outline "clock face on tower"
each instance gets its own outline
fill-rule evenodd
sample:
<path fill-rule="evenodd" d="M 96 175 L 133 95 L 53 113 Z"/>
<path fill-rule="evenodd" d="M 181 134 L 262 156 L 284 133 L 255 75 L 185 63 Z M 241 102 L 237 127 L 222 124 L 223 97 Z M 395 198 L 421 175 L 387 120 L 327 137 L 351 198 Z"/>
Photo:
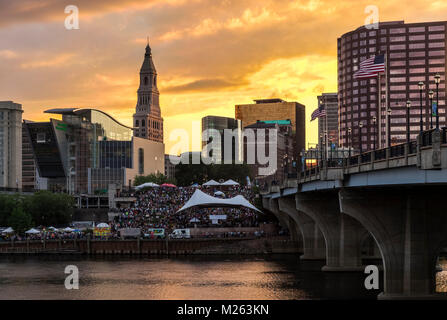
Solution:
<path fill-rule="evenodd" d="M 137 93 L 137 100 L 136 111 L 134 115 L 134 123 L 135 129 L 133 134 L 137 137 L 144 138 L 159 142 L 163 142 L 163 121 L 161 114 L 159 103 L 159 92 L 157 86 L 157 73 L 152 58 L 151 47 L 150 49 L 149 43 L 146 47 L 143 63 L 140 70 L 140 84 Z"/>

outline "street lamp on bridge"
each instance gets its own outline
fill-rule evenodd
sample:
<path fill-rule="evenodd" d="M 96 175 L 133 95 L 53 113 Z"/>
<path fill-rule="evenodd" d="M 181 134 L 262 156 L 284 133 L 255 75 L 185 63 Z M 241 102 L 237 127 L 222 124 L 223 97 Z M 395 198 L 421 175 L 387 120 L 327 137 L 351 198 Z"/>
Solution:
<path fill-rule="evenodd" d="M 436 90 L 436 101 L 437 99 L 436 106 L 436 129 L 439 129 L 439 86 L 441 77 L 439 73 L 437 73 L 434 78 L 435 78 Z"/>
<path fill-rule="evenodd" d="M 391 116 L 392 112 L 391 108 L 388 108 L 387 111 L 388 117 L 388 121 L 387 125 L 388 129 L 387 135 L 387 146 L 390 147 L 391 145 Z"/>
<path fill-rule="evenodd" d="M 352 141 L 351 142 L 352 130 L 350 126 L 348 129 L 348 144 L 349 158 L 351 157 L 351 153 Z"/>
<path fill-rule="evenodd" d="M 433 90 L 431 90 L 429 91 L 430 107 L 429 111 L 430 113 L 430 129 L 433 129 L 433 100 L 434 94 Z"/>
<path fill-rule="evenodd" d="M 362 152 L 362 132 L 363 124 L 361 121 L 359 124 L 359 149 L 361 155 Z"/>
<path fill-rule="evenodd" d="M 406 103 L 407 110 L 406 114 L 407 130 L 407 143 L 411 142 L 410 141 L 410 114 L 411 102 L 409 99 Z"/>
<path fill-rule="evenodd" d="M 420 93 L 420 131 L 422 134 L 423 130 L 423 110 L 422 95 L 424 87 L 424 83 L 423 82 L 419 82 L 418 85 Z"/>
<path fill-rule="evenodd" d="M 376 124 L 377 120 L 376 116 L 373 116 L 372 120 L 373 126 L 373 148 L 375 151 L 376 147 Z"/>

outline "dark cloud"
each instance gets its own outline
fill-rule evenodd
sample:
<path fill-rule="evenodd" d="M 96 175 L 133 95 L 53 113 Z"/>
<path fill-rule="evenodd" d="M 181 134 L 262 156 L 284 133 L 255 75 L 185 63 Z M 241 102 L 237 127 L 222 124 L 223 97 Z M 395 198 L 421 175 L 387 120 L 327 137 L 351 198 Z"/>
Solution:
<path fill-rule="evenodd" d="M 244 82 L 232 82 L 220 79 L 203 79 L 195 81 L 183 85 L 173 86 L 163 88 L 163 92 L 168 93 L 182 93 L 211 91 L 215 91 L 233 87 L 238 87 L 246 83 Z"/>

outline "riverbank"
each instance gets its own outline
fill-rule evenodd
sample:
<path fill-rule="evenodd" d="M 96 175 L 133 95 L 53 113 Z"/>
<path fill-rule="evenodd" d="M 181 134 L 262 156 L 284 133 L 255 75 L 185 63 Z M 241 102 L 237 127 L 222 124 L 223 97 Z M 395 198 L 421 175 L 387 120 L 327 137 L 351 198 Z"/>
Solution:
<path fill-rule="evenodd" d="M 301 245 L 299 242 L 290 240 L 286 237 L 269 237 L 267 238 L 199 238 L 187 239 L 153 240 L 140 239 L 126 240 L 66 239 L 5 242 L 0 242 L 0 254 L 4 255 L 17 254 L 66 254 L 95 255 L 141 255 L 145 256 L 152 255 L 196 255 L 219 254 L 224 255 L 245 254 L 302 253 Z"/>

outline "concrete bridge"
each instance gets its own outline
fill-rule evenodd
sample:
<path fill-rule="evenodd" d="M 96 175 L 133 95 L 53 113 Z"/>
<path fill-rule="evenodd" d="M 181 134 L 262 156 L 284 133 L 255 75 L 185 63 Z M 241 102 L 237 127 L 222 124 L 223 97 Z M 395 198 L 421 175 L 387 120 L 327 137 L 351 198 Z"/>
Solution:
<path fill-rule="evenodd" d="M 447 247 L 447 144 L 446 131 L 435 129 L 421 133 L 416 141 L 368 152 L 345 159 L 323 159 L 319 166 L 289 177 L 282 186 L 276 185 L 267 186 L 261 193 L 264 208 L 275 214 L 283 225 L 288 226 L 293 238 L 302 237 L 304 254 L 299 258 L 303 260 L 325 259 L 323 270 L 328 272 L 345 271 L 364 271 L 365 255 L 379 255 L 382 260 L 384 275 L 384 286 L 378 298 L 387 299 L 430 298 L 445 297 L 435 292 L 435 281 L 437 258 L 442 248 Z"/>

